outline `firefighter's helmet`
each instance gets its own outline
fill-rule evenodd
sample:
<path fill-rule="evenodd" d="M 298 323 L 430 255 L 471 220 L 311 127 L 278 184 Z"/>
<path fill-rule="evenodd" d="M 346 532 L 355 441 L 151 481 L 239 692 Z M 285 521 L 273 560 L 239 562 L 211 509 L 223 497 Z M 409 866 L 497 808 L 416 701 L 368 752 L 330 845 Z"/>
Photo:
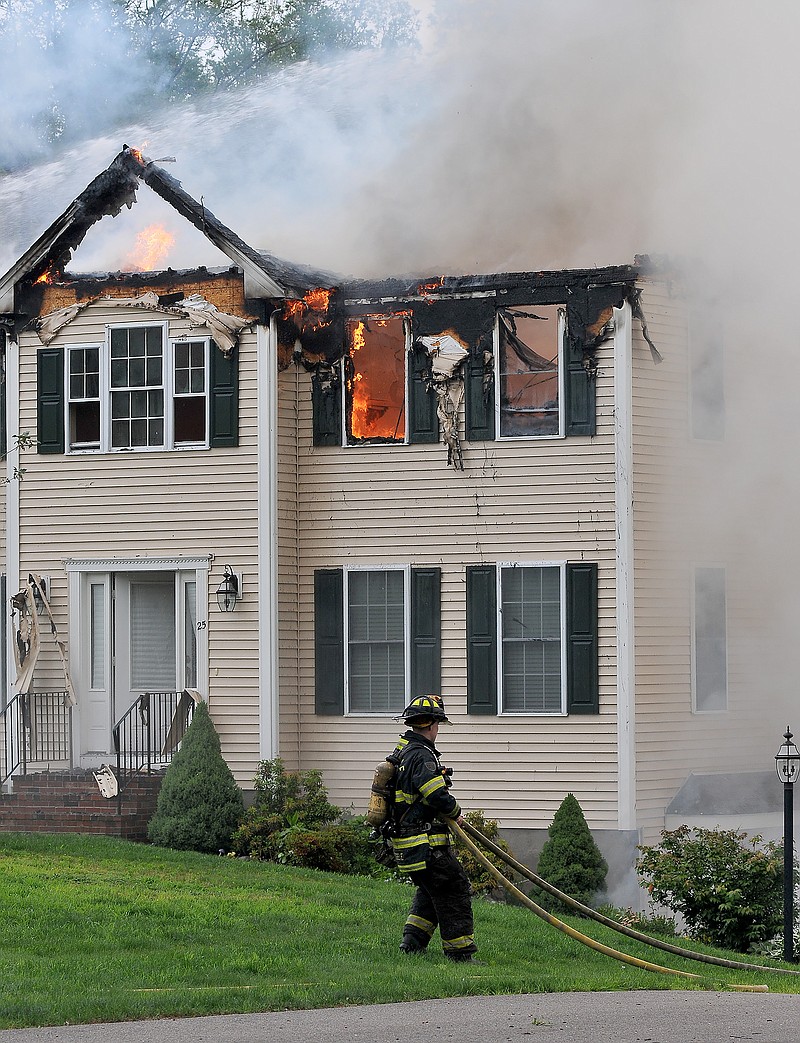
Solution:
<path fill-rule="evenodd" d="M 446 716 L 444 702 L 440 696 L 432 695 L 416 697 L 404 710 L 400 717 L 407 723 L 414 727 L 423 728 L 434 722 L 445 723 L 451 723 Z"/>

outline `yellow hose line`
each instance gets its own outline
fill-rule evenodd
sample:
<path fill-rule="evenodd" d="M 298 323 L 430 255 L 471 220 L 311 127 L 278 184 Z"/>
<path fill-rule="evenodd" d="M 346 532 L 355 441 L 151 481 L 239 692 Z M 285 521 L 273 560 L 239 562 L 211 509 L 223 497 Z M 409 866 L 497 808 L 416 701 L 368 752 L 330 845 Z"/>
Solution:
<path fill-rule="evenodd" d="M 563 933 L 592 949 L 621 962 L 649 971 L 677 976 L 706 984 L 710 981 L 695 973 L 668 968 L 625 954 L 594 940 L 572 928 L 539 906 L 503 876 L 500 872 L 478 848 L 457 823 L 451 820 L 448 824 L 455 834 L 506 890 L 543 920 Z M 748 992 L 769 992 L 767 985 L 749 985 L 720 983 L 724 988 Z"/>
<path fill-rule="evenodd" d="M 611 919 L 573 898 L 549 883 L 483 835 L 471 824 L 465 821 L 462 827 L 467 834 L 502 860 L 512 869 L 575 910 L 601 924 L 626 936 L 666 952 L 696 961 L 734 969 L 763 971 L 774 973 L 798 976 L 800 971 L 786 968 L 766 966 L 739 961 L 735 961 L 695 952 L 652 937 Z"/>

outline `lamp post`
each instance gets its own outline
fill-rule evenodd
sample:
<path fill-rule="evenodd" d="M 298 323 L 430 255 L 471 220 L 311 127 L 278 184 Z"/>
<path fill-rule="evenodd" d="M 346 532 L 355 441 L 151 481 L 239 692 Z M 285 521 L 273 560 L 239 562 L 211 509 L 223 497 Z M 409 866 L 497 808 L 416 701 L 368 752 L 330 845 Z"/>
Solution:
<path fill-rule="evenodd" d="M 797 747 L 792 741 L 792 734 L 787 725 L 784 741 L 775 757 L 777 774 L 784 785 L 784 932 L 783 957 L 785 962 L 793 962 L 794 896 L 794 878 L 793 855 L 794 834 L 793 823 L 793 786 L 800 772 L 800 753 Z"/>

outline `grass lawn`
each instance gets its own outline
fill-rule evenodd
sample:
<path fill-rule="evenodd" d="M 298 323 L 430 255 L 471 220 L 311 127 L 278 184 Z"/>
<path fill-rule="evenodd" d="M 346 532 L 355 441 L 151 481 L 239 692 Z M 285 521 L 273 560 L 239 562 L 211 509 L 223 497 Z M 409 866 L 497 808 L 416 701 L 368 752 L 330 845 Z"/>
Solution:
<path fill-rule="evenodd" d="M 70 835 L 0 833 L 0 1024 L 1 1028 L 403 1001 L 458 995 L 536 992 L 723 987 L 726 982 L 768 985 L 772 991 L 800 992 L 800 978 L 727 969 L 693 963 L 638 944 L 589 921 L 569 920 L 578 930 L 641 959 L 699 974 L 706 984 L 626 966 L 556 931 L 524 908 L 475 901 L 476 936 L 485 965 L 460 965 L 445 961 L 436 938 L 425 956 L 400 958 L 397 948 L 411 893 L 407 885 L 278 866 L 274 864 L 173 851 L 107 838 Z"/>

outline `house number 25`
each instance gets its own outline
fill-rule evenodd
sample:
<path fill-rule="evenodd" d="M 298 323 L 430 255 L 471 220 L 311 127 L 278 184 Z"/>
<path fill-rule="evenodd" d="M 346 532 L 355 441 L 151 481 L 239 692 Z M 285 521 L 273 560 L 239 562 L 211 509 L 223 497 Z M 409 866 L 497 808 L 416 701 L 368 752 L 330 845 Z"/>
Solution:
<path fill-rule="evenodd" d="M 207 624 L 205 620 L 202 620 L 197 622 L 197 630 L 200 631 L 205 629 Z"/>

